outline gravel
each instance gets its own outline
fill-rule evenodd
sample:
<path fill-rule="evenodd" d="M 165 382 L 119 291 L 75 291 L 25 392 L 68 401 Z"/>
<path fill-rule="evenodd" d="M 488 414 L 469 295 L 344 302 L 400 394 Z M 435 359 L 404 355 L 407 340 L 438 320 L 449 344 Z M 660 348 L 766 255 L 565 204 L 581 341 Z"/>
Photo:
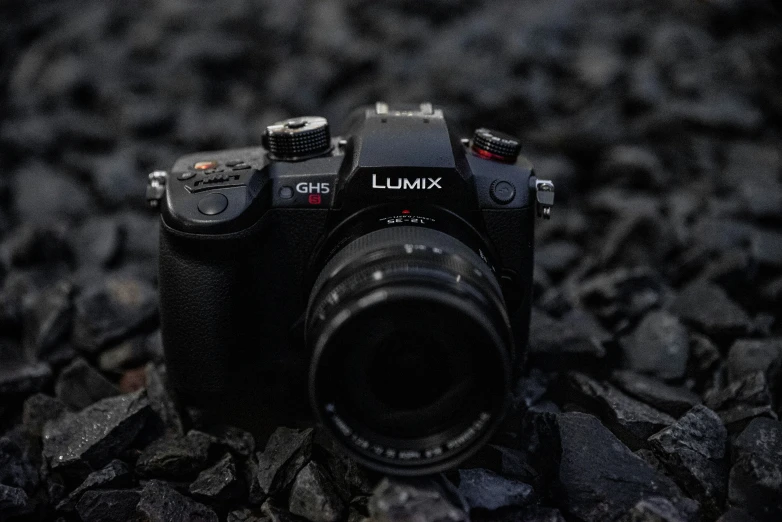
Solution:
<path fill-rule="evenodd" d="M 219 2 L 65 0 L 0 4 L 0 154 L 4 166 L 0 180 L 0 520 L 94 520 L 319 521 L 602 520 L 692 522 L 782 519 L 779 418 L 782 413 L 782 179 L 779 9 L 769 0 L 643 2 L 613 0 L 370 2 L 364 0 Z M 513 407 L 495 440 L 457 471 L 418 480 L 394 479 L 366 471 L 337 451 L 318 428 L 272 426 L 262 439 L 233 426 L 213 425 L 195 410 L 183 408 L 168 385 L 159 332 L 157 293 L 158 219 L 143 201 L 146 172 L 169 166 L 182 153 L 258 144 L 263 126 L 287 116 L 320 113 L 339 131 L 351 108 L 378 100 L 441 103 L 455 128 L 465 135 L 480 125 L 517 134 L 540 175 L 557 183 L 557 201 L 552 220 L 537 223 L 533 312 L 527 366 L 518 371 Z"/>

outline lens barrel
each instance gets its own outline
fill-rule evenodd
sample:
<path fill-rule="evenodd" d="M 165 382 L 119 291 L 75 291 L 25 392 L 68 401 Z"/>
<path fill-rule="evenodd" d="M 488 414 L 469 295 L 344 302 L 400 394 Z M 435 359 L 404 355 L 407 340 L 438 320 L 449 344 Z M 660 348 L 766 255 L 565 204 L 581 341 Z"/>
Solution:
<path fill-rule="evenodd" d="M 376 470 L 399 475 L 422 475 L 451 468 L 476 451 L 488 440 L 501 418 L 509 391 L 512 336 L 500 287 L 488 264 L 473 250 L 451 235 L 426 227 L 402 226 L 377 230 L 354 239 L 328 261 L 313 286 L 307 312 L 306 337 L 313 354 L 310 370 L 310 397 L 317 417 L 355 459 Z"/>

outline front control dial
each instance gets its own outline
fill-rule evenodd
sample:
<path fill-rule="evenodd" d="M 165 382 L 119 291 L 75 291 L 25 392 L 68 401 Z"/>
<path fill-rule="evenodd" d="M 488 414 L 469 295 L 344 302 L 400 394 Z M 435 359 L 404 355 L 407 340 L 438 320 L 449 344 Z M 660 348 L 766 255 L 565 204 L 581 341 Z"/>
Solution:
<path fill-rule="evenodd" d="M 264 134 L 263 143 L 272 159 L 286 161 L 297 161 L 324 154 L 331 149 L 331 142 L 329 126 L 325 118 L 317 116 L 304 116 L 281 121 L 267 127 Z"/>

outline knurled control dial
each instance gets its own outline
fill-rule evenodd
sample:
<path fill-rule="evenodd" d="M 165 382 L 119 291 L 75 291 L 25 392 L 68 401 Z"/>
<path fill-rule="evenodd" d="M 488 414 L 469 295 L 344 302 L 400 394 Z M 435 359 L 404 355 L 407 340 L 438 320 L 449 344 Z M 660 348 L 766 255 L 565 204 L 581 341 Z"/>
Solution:
<path fill-rule="evenodd" d="M 325 118 L 317 116 L 304 116 L 281 121 L 266 127 L 263 140 L 263 144 L 269 152 L 272 159 L 292 161 L 310 158 L 328 152 L 331 148 L 331 140 L 328 122 Z"/>
<path fill-rule="evenodd" d="M 471 143 L 472 150 L 479 156 L 498 161 L 514 163 L 521 150 L 521 142 L 516 138 L 505 133 L 485 128 L 479 128 L 474 133 Z"/>

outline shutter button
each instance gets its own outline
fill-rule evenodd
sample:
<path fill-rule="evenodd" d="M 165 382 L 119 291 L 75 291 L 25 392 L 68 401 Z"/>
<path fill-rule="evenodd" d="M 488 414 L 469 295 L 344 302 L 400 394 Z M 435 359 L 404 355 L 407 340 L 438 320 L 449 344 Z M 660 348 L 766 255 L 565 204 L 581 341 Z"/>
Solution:
<path fill-rule="evenodd" d="M 212 193 L 201 199 L 198 204 L 198 210 L 203 214 L 209 216 L 217 215 L 223 212 L 228 207 L 228 199 L 223 194 L 217 193 Z"/>

